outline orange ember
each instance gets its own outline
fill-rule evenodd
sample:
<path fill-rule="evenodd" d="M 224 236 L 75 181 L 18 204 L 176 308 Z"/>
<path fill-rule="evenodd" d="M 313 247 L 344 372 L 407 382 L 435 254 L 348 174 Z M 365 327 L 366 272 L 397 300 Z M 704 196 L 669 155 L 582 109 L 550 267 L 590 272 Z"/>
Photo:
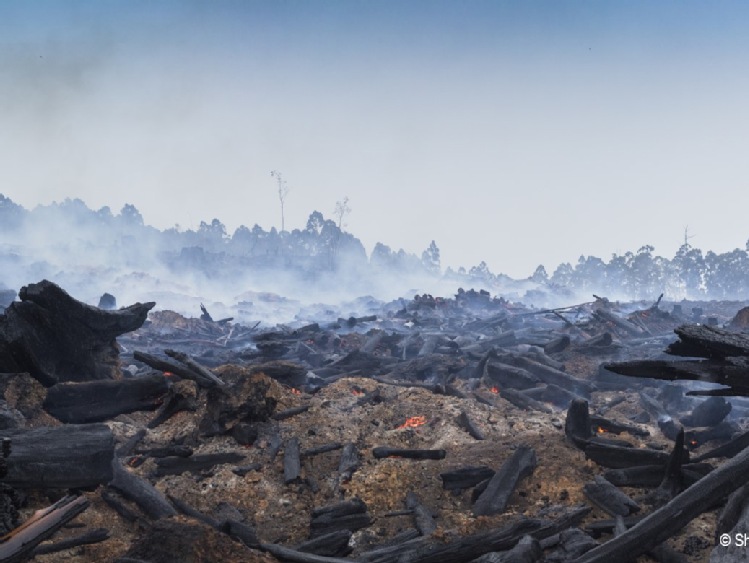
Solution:
<path fill-rule="evenodd" d="M 606 432 L 607 431 L 603 428 L 599 426 L 597 429 L 597 433 L 601 434 Z"/>
<path fill-rule="evenodd" d="M 352 394 L 356 396 L 363 396 L 365 393 L 362 391 L 356 389 L 352 389 Z"/>
<path fill-rule="evenodd" d="M 495 386 L 490 389 L 490 391 L 494 394 L 498 394 L 499 392 L 499 388 Z"/>
<path fill-rule="evenodd" d="M 426 423 L 426 417 L 422 416 L 416 416 L 414 417 L 409 417 L 404 423 L 396 428 L 413 428 L 418 427 Z"/>
<path fill-rule="evenodd" d="M 291 392 L 296 395 L 301 395 L 302 393 L 301 391 L 295 388 L 291 388 Z"/>

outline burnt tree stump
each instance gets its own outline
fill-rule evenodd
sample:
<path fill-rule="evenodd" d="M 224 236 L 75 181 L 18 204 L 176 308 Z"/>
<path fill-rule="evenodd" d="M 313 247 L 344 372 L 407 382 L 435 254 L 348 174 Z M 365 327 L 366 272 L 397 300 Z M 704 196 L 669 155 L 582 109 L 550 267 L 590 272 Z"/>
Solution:
<path fill-rule="evenodd" d="M 78 301 L 54 283 L 45 280 L 23 287 L 19 293 L 20 301 L 14 302 L 5 310 L 5 315 L 0 317 L 0 372 L 28 372 L 44 385 L 48 387 L 60 382 L 83 381 L 119 378 L 119 351 L 115 338 L 120 335 L 137 329 L 145 322 L 148 312 L 156 303 L 135 304 L 115 311 L 105 311 Z"/>

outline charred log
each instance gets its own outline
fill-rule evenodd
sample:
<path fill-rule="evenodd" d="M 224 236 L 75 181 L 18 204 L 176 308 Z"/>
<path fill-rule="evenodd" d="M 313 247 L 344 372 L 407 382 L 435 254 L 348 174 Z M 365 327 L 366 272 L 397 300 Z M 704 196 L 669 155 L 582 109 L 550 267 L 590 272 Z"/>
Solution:
<path fill-rule="evenodd" d="M 519 481 L 533 473 L 537 464 L 536 454 L 532 448 L 525 446 L 520 446 L 502 466 L 489 481 L 486 488 L 474 504 L 472 511 L 475 516 L 486 516 L 504 512 L 507 504 Z"/>
<path fill-rule="evenodd" d="M 168 384 L 161 374 L 122 380 L 94 381 L 78 383 L 59 383 L 49 388 L 44 404 L 44 410 L 62 422 L 76 424 L 81 423 L 100 422 L 122 414 L 143 410 L 155 410 L 159 405 L 160 398 L 168 391 Z"/>
<path fill-rule="evenodd" d="M 383 446 L 373 448 L 372 452 L 375 459 L 380 459 L 390 457 L 426 460 L 440 460 L 445 458 L 447 452 L 443 449 L 414 449 L 394 448 Z"/>
<path fill-rule="evenodd" d="M 177 457 L 175 456 L 156 459 L 156 476 L 175 475 L 186 472 L 197 473 L 213 469 L 216 465 L 227 464 L 234 464 L 243 461 L 246 457 L 238 453 L 231 452 L 221 453 L 195 455 L 188 457 Z"/>
<path fill-rule="evenodd" d="M 2 481 L 11 486 L 21 488 L 54 489 L 87 488 L 110 482 L 112 475 L 111 463 L 114 456 L 114 440 L 111 430 L 103 424 L 93 425 L 70 425 L 54 428 L 17 429 L 3 431 L 4 436 L 13 439 L 13 448 L 11 456 L 7 459 L 8 473 Z"/>

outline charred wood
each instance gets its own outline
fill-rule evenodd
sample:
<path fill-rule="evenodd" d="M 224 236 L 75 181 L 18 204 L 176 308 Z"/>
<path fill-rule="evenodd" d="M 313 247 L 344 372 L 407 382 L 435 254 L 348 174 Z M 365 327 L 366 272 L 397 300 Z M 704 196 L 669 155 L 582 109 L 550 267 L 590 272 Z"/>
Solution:
<path fill-rule="evenodd" d="M 554 354 L 559 353 L 563 351 L 569 347 L 571 340 L 568 335 L 562 335 L 555 338 L 546 343 L 543 348 L 546 354 Z"/>
<path fill-rule="evenodd" d="M 506 400 L 518 408 L 525 410 L 532 410 L 549 414 L 553 412 L 551 408 L 527 395 L 520 391 L 510 388 L 502 388 L 499 393 L 500 397 Z"/>
<path fill-rule="evenodd" d="M 32 557 L 54 553 L 83 545 L 89 545 L 102 542 L 110 538 L 109 530 L 105 528 L 97 528 L 75 537 L 48 544 L 42 544 L 35 548 L 32 553 Z"/>
<path fill-rule="evenodd" d="M 587 447 L 589 440 L 592 438 L 591 425 L 588 402 L 583 399 L 575 399 L 570 404 L 567 414 L 565 424 L 565 436 L 577 447 L 583 450 Z"/>
<path fill-rule="evenodd" d="M 329 557 L 344 557 L 353 551 L 349 544 L 352 534 L 351 530 L 341 530 L 322 535 L 306 541 L 296 546 L 296 550 L 300 552 L 307 553 Z"/>
<path fill-rule="evenodd" d="M 749 505 L 749 484 L 744 484 L 729 495 L 728 500 L 719 515 L 716 526 L 715 535 L 716 542 L 721 534 L 729 533 L 737 524 Z"/>
<path fill-rule="evenodd" d="M 712 472 L 677 496 L 668 503 L 652 513 L 621 535 L 592 550 L 579 559 L 577 563 L 624 563 L 650 550 L 683 528 L 683 526 L 712 505 L 718 499 L 726 496 L 749 481 L 749 449 L 745 451 Z"/>
<path fill-rule="evenodd" d="M 543 551 L 538 541 L 530 535 L 526 535 L 519 541 L 515 547 L 505 552 L 496 552 L 485 554 L 470 563 L 536 563 L 542 560 L 543 556 Z"/>
<path fill-rule="evenodd" d="M 598 416 L 590 416 L 591 427 L 597 429 L 601 429 L 606 432 L 617 434 L 623 433 L 627 433 L 634 436 L 645 437 L 650 435 L 649 431 L 640 428 L 636 426 L 620 423 Z"/>
<path fill-rule="evenodd" d="M 115 454 L 119 457 L 126 457 L 130 455 L 133 451 L 139 442 L 145 437 L 147 433 L 147 429 L 139 429 L 134 435 L 129 438 L 121 445 L 117 449 Z"/>
<path fill-rule="evenodd" d="M 372 523 L 372 519 L 368 513 L 366 504 L 357 497 L 351 500 L 313 509 L 310 524 L 310 537 L 313 538 L 333 532 L 343 530 L 347 530 L 352 532 L 367 527 Z"/>
<path fill-rule="evenodd" d="M 477 440 L 484 440 L 485 436 L 481 430 L 469 416 L 465 410 L 462 410 L 458 418 L 458 425 L 462 428 L 467 431 L 470 436 Z"/>
<path fill-rule="evenodd" d="M 213 469 L 214 466 L 224 464 L 234 464 L 244 460 L 245 456 L 241 454 L 232 452 L 195 455 L 188 457 L 168 457 L 156 459 L 156 476 L 175 475 L 188 471 L 192 473 L 200 473 L 200 472 Z"/>
<path fill-rule="evenodd" d="M 466 467 L 451 471 L 441 473 L 440 477 L 443 483 L 443 489 L 448 490 L 461 490 L 470 488 L 475 486 L 482 482 L 490 480 L 494 475 L 495 471 L 488 467 L 484 466 L 478 467 Z"/>
<path fill-rule="evenodd" d="M 443 449 L 414 449 L 394 448 L 383 446 L 373 448 L 372 453 L 375 458 L 379 459 L 391 457 L 426 460 L 440 460 L 445 458 L 447 452 Z"/>
<path fill-rule="evenodd" d="M 284 478 L 284 484 L 291 484 L 300 480 L 301 470 L 300 447 L 298 438 L 294 437 L 284 441 L 284 458 L 283 462 Z"/>
<path fill-rule="evenodd" d="M 544 562 L 555 563 L 566 563 L 570 561 L 576 561 L 578 557 L 589 551 L 600 544 L 587 534 L 578 528 L 570 528 L 559 533 L 556 549 L 544 557 Z"/>
<path fill-rule="evenodd" d="M 356 446 L 352 443 L 350 443 L 345 445 L 342 451 L 341 458 L 338 466 L 339 482 L 348 482 L 352 478 L 353 474 L 360 466 L 360 462 Z"/>
<path fill-rule="evenodd" d="M 154 416 L 147 424 L 147 428 L 152 429 L 157 427 L 179 412 L 184 411 L 195 411 L 197 408 L 197 388 L 195 383 L 188 381 L 179 381 L 171 386 L 166 396 Z"/>
<path fill-rule="evenodd" d="M 692 427 L 709 427 L 714 426 L 722 422 L 732 409 L 732 404 L 721 397 L 710 397 L 699 404 L 693 409 L 691 414 L 681 419 L 682 424 Z"/>
<path fill-rule="evenodd" d="M 69 425 L 53 428 L 17 429 L 3 431 L 4 436 L 13 440 L 13 452 L 7 460 L 8 472 L 2 482 L 13 487 L 47 489 L 89 488 L 106 483 L 112 478 L 111 462 L 114 457 L 114 439 L 111 431 L 105 424 Z"/>
<path fill-rule="evenodd" d="M 664 467 L 670 458 L 670 454 L 663 452 L 645 448 L 629 448 L 599 444 L 591 442 L 585 448 L 585 457 L 605 467 L 615 469 L 645 465 L 660 465 Z M 683 449 L 682 460 L 685 463 L 689 461 L 689 455 L 687 451 Z"/>
<path fill-rule="evenodd" d="M 224 386 L 226 383 L 208 369 L 197 362 L 185 353 L 169 349 L 167 349 L 163 352 L 168 356 L 182 363 L 189 369 L 203 377 L 206 380 L 213 382 L 213 384 L 220 386 Z"/>
<path fill-rule="evenodd" d="M 504 512 L 508 502 L 519 481 L 533 473 L 537 465 L 536 453 L 532 448 L 525 446 L 520 446 L 495 474 L 490 480 L 486 488 L 474 504 L 472 511 L 475 516 L 486 516 Z"/>
<path fill-rule="evenodd" d="M 33 516 L 21 525 L 0 539 L 0 561 L 7 563 L 19 563 L 28 559 L 39 544 L 50 537 L 71 520 L 87 509 L 90 503 L 85 497 L 66 496 L 52 506 L 35 512 Z"/>
<path fill-rule="evenodd" d="M 145 526 L 145 520 L 143 519 L 141 514 L 132 509 L 119 498 L 120 497 L 107 489 L 103 489 L 101 492 L 101 496 L 105 503 L 116 512 L 120 517 L 129 522 L 137 522 Z"/>
<path fill-rule="evenodd" d="M 654 488 L 659 486 L 663 481 L 665 470 L 664 465 L 648 465 L 644 466 L 635 466 L 618 469 L 612 469 L 605 472 L 604 477 L 613 484 L 622 487 L 643 487 Z M 691 463 L 689 464 L 683 464 L 681 468 L 681 476 L 686 486 L 690 486 L 714 469 L 711 465 L 704 463 Z"/>
<path fill-rule="evenodd" d="M 305 412 L 310 409 L 310 405 L 302 405 L 304 406 L 295 407 L 276 412 L 272 416 L 273 419 L 279 421 L 284 420 Z"/>
<path fill-rule="evenodd" d="M 585 484 L 583 488 L 584 494 L 592 503 L 612 516 L 628 516 L 641 510 L 640 506 L 633 500 L 611 483 L 601 476 L 596 476 L 594 482 Z"/>
<path fill-rule="evenodd" d="M 538 378 L 525 369 L 498 362 L 490 362 L 486 364 L 483 374 L 486 381 L 496 384 L 503 388 L 528 389 L 536 386 L 541 382 Z"/>
<path fill-rule="evenodd" d="M 62 422 L 77 424 L 104 421 L 122 414 L 143 410 L 154 410 L 159 406 L 160 398 L 168 391 L 168 383 L 161 374 L 121 380 L 92 381 L 77 383 L 60 383 L 49 388 L 43 406 L 47 412 Z"/>
<path fill-rule="evenodd" d="M 153 355 L 136 350 L 133 354 L 134 359 L 145 364 L 154 369 L 164 372 L 172 373 L 182 378 L 194 381 L 201 387 L 208 388 L 216 386 L 216 383 L 211 380 L 206 378 L 201 374 L 196 372 L 180 363 L 174 361 L 163 359 Z"/>
<path fill-rule="evenodd" d="M 694 357 L 716 358 L 720 359 L 737 356 L 749 356 L 749 336 L 707 325 L 691 324 L 678 327 L 675 331 L 680 340 L 670 345 L 667 349 L 667 353 L 674 355 Z"/>
<path fill-rule="evenodd" d="M 112 464 L 112 469 L 114 476 L 109 486 L 119 492 L 125 497 L 137 504 L 146 515 L 153 519 L 157 519 L 175 515 L 176 511 L 161 493 L 147 481 L 129 472 L 115 459 Z"/>
<path fill-rule="evenodd" d="M 333 443 L 329 444 L 325 444 L 314 448 L 307 449 L 302 451 L 300 455 L 304 458 L 311 457 L 325 453 L 342 449 L 344 446 L 339 443 Z"/>
<path fill-rule="evenodd" d="M 422 536 L 429 536 L 436 530 L 437 526 L 434 520 L 434 516 L 430 510 L 425 506 L 422 503 L 419 497 L 412 491 L 407 494 L 405 502 L 407 508 L 411 509 L 414 514 L 415 524 L 417 529 Z"/>
<path fill-rule="evenodd" d="M 587 399 L 590 397 L 590 393 L 594 390 L 594 386 L 589 382 L 576 377 L 564 372 L 523 356 L 517 355 L 513 355 L 510 362 L 514 365 L 525 369 L 543 382 L 548 384 L 550 383 L 558 386 Z M 505 361 L 505 357 L 500 355 L 500 360 Z"/>
<path fill-rule="evenodd" d="M 112 379 L 119 377 L 119 350 L 115 337 L 139 328 L 143 324 L 150 309 L 154 307 L 155 303 L 137 304 L 115 311 L 105 311 L 85 304 L 76 300 L 58 286 L 46 280 L 23 287 L 19 293 L 20 301 L 12 303 L 0 318 L 0 372 L 27 372 L 47 387 L 61 382 Z"/>
<path fill-rule="evenodd" d="M 309 553 L 302 552 L 294 549 L 276 544 L 268 544 L 262 543 L 259 547 L 262 551 L 266 551 L 281 561 L 296 563 L 352 563 L 353 560 L 346 558 L 334 557 L 330 557 Z"/>
<path fill-rule="evenodd" d="M 735 437 L 728 442 L 709 451 L 695 457 L 694 462 L 698 462 L 719 457 L 733 457 L 745 449 L 749 447 L 749 430 Z"/>
<path fill-rule="evenodd" d="M 542 386 L 524 390 L 523 393 L 530 397 L 540 401 L 545 401 L 551 403 L 557 407 L 567 409 L 572 401 L 576 399 L 583 399 L 582 397 L 567 390 L 552 384 L 543 384 Z"/>
<path fill-rule="evenodd" d="M 232 468 L 232 472 L 241 477 L 245 476 L 247 473 L 261 469 L 262 465 L 259 463 L 254 463 L 246 465 L 239 466 Z"/>

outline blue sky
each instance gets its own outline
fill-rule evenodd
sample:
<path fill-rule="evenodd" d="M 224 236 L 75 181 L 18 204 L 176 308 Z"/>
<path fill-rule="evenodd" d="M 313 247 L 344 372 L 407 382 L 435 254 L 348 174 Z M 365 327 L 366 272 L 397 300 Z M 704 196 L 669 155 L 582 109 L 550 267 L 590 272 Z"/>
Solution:
<path fill-rule="evenodd" d="M 493 271 L 524 278 L 541 262 L 550 270 L 583 254 L 604 257 L 652 243 L 660 253 L 673 254 L 688 225 L 695 245 L 720 252 L 743 246 L 749 236 L 745 212 L 749 201 L 749 161 L 744 154 L 749 129 L 748 6 L 739 2 L 365 2 L 361 1 L 251 2 L 205 2 L 5 1 L 0 4 L 0 192 L 28 207 L 77 196 L 93 207 L 135 204 L 150 224 L 191 228 L 217 217 L 232 231 L 239 225 L 279 226 L 279 206 L 270 170 L 281 170 L 291 189 L 286 202 L 286 228 L 300 228 L 315 208 L 330 216 L 337 200 L 350 197 L 348 227 L 370 250 L 377 240 L 418 254 L 435 238 L 446 265 L 471 267 L 484 259 Z"/>

